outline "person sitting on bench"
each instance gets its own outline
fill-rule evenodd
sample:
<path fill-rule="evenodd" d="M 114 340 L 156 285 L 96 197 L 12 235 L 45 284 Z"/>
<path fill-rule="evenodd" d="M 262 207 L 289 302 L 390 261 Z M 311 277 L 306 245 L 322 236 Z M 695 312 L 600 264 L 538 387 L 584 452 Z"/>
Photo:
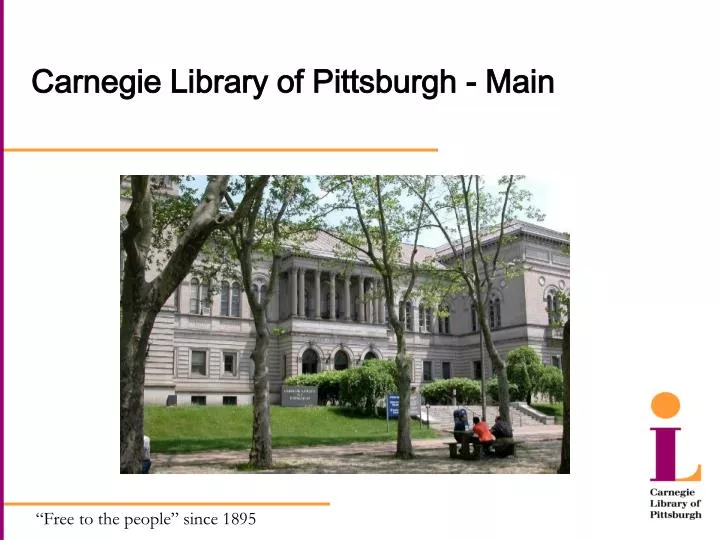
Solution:
<path fill-rule="evenodd" d="M 484 416 L 481 421 L 481 419 L 477 417 L 473 417 L 473 430 L 475 434 L 481 442 L 488 442 L 493 440 L 494 438 L 486 421 Z"/>
<path fill-rule="evenodd" d="M 508 438 L 512 438 L 513 436 L 512 428 L 509 423 L 505 421 L 499 416 L 498 416 L 493 427 L 491 428 L 491 432 L 495 437 L 497 439 Z"/>
<path fill-rule="evenodd" d="M 454 428 L 453 432 L 455 440 L 459 443 L 461 443 L 463 439 L 463 436 L 465 432 L 466 425 L 464 420 L 461 416 L 456 416 L 455 419 Z"/>

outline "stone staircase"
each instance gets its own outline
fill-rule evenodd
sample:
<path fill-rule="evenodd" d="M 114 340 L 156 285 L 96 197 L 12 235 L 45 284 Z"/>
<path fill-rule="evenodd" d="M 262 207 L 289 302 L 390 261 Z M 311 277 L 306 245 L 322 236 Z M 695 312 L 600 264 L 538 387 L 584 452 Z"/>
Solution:
<path fill-rule="evenodd" d="M 482 417 L 482 406 L 478 404 L 476 405 L 468 405 L 446 406 L 442 405 L 430 406 L 429 410 L 430 420 L 430 425 L 434 428 L 442 430 L 451 430 L 454 425 L 454 420 L 453 413 L 456 409 L 463 408 L 467 410 L 470 426 L 472 426 L 472 416 Z M 538 412 L 536 417 L 523 411 L 517 407 L 511 404 L 510 410 L 511 414 L 511 420 L 513 428 L 517 428 L 525 426 L 533 426 L 544 425 L 547 423 L 555 423 L 552 419 L 544 421 L 539 420 L 545 416 Z M 497 405 L 487 405 L 487 422 L 492 426 L 499 413 L 499 409 Z M 422 406 L 422 411 L 423 421 L 425 421 L 426 406 Z"/>

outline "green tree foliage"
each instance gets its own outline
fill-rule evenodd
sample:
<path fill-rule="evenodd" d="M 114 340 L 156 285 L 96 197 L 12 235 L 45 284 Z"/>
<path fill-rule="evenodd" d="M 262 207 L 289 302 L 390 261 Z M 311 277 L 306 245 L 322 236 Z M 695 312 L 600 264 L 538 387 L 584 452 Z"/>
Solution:
<path fill-rule="evenodd" d="M 532 347 L 523 346 L 510 351 L 507 357 L 507 372 L 509 382 L 517 386 L 519 395 L 525 400 L 529 406 L 531 403 L 532 395 L 540 390 L 540 383 L 544 367 L 540 358 Z"/>
<path fill-rule="evenodd" d="M 453 391 L 455 391 L 455 399 L 458 404 L 474 404 L 479 402 L 481 397 L 481 387 L 480 382 L 466 378 L 449 378 L 451 379 L 438 380 L 425 385 L 421 388 L 421 393 L 426 402 L 432 405 L 448 405 L 453 403 Z"/>
<path fill-rule="evenodd" d="M 498 377 L 493 377 L 486 380 L 487 395 L 494 401 L 498 402 L 500 395 Z M 517 401 L 523 398 L 519 391 L 517 385 L 513 383 L 508 384 L 509 399 L 512 401 Z"/>
<path fill-rule="evenodd" d="M 494 291 L 501 279 L 510 279 L 518 275 L 523 269 L 517 262 L 501 256 L 502 247 L 517 240 L 517 236 L 507 231 L 512 220 L 521 215 L 539 220 L 544 217 L 537 209 L 531 206 L 531 192 L 520 188 L 520 181 L 525 177 L 516 175 L 502 176 L 497 183 L 501 193 L 496 193 L 488 187 L 482 177 L 475 175 L 433 177 L 432 188 L 422 199 L 431 216 L 435 226 L 443 233 L 449 247 L 441 262 L 447 267 L 446 279 L 465 289 L 475 308 L 478 324 L 478 331 L 482 337 L 499 384 L 499 413 L 504 420 L 511 422 L 509 407 L 510 395 L 505 361 L 495 347 L 488 318 L 489 306 Z M 410 180 L 406 184 L 418 197 L 417 182 Z M 486 416 L 486 405 L 483 393 L 482 410 Z M 485 380 L 485 369 L 482 365 L 482 382 Z"/>
<path fill-rule="evenodd" d="M 188 273 L 212 235 L 244 218 L 247 211 L 260 195 L 260 191 L 254 188 L 239 194 L 236 212 L 223 212 L 222 202 L 228 191 L 229 176 L 209 176 L 202 197 L 185 196 L 178 198 L 168 197 L 168 190 L 179 178 L 172 178 L 162 186 L 147 176 L 131 176 L 121 179 L 121 187 L 129 184 L 129 189 L 123 194 L 131 199 L 126 215 L 121 217 L 121 253 L 123 265 L 121 279 L 120 372 L 120 473 L 139 473 L 141 469 L 143 441 L 143 402 L 146 352 L 149 339 L 157 314 Z"/>
<path fill-rule="evenodd" d="M 369 264 L 380 277 L 382 291 L 374 293 L 384 300 L 388 316 L 387 321 L 395 336 L 396 344 L 397 385 L 400 400 L 396 452 L 397 457 L 404 459 L 413 457 L 410 418 L 410 400 L 413 360 L 407 349 L 404 314 L 398 310 L 399 304 L 403 306 L 412 299 L 418 278 L 425 263 L 418 256 L 418 241 L 421 231 L 430 225 L 424 197 L 430 186 L 430 178 L 425 178 L 417 185 L 413 185 L 413 192 L 418 198 L 409 204 L 404 199 L 410 195 L 406 177 L 384 176 L 368 176 L 326 177 L 320 183 L 324 191 L 334 194 L 335 202 L 331 204 L 329 211 L 345 211 L 348 217 L 337 227 L 324 231 L 345 245 L 345 249 L 339 251 L 339 255 L 350 262 Z"/>
<path fill-rule="evenodd" d="M 553 366 L 544 366 L 539 383 L 538 392 L 547 396 L 551 402 L 561 402 L 563 399 L 563 375 L 561 369 Z"/>

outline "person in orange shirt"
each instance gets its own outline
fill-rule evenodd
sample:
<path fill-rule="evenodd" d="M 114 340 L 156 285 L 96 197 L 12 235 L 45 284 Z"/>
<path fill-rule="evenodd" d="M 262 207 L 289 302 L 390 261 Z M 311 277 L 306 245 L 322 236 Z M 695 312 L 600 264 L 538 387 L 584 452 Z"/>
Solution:
<path fill-rule="evenodd" d="M 494 440 L 494 437 L 491 432 L 489 427 L 484 416 L 481 421 L 479 417 L 473 417 L 473 430 L 475 434 L 482 442 L 486 442 Z"/>

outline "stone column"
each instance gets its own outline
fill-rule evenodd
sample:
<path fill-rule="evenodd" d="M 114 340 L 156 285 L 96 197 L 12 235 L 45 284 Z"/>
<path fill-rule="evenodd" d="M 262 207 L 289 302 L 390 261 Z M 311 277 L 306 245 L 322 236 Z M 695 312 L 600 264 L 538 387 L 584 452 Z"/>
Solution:
<path fill-rule="evenodd" d="M 320 320 L 321 316 L 321 273 L 319 269 L 315 269 L 315 318 Z"/>
<path fill-rule="evenodd" d="M 335 297 L 336 293 L 336 285 L 335 287 L 336 273 L 330 273 L 330 304 L 329 308 L 330 312 L 330 319 L 335 321 L 336 317 L 336 301 Z"/>
<path fill-rule="evenodd" d="M 359 300 L 358 313 L 358 322 L 365 322 L 365 311 L 366 307 L 365 300 L 365 279 L 363 276 L 359 276 L 358 279 Z"/>
<path fill-rule="evenodd" d="M 300 269 L 299 274 L 299 316 L 304 318 L 306 313 L 305 308 L 306 308 L 305 303 L 305 269 Z"/>
<path fill-rule="evenodd" d="M 345 288 L 345 320 L 350 321 L 352 316 L 351 311 L 351 297 L 350 293 L 351 277 L 349 274 L 346 274 L 344 282 Z"/>
<path fill-rule="evenodd" d="M 289 273 L 290 277 L 290 281 L 291 289 L 290 293 L 291 297 L 291 311 L 290 316 L 293 317 L 297 316 L 298 312 L 298 269 L 293 267 Z"/>

